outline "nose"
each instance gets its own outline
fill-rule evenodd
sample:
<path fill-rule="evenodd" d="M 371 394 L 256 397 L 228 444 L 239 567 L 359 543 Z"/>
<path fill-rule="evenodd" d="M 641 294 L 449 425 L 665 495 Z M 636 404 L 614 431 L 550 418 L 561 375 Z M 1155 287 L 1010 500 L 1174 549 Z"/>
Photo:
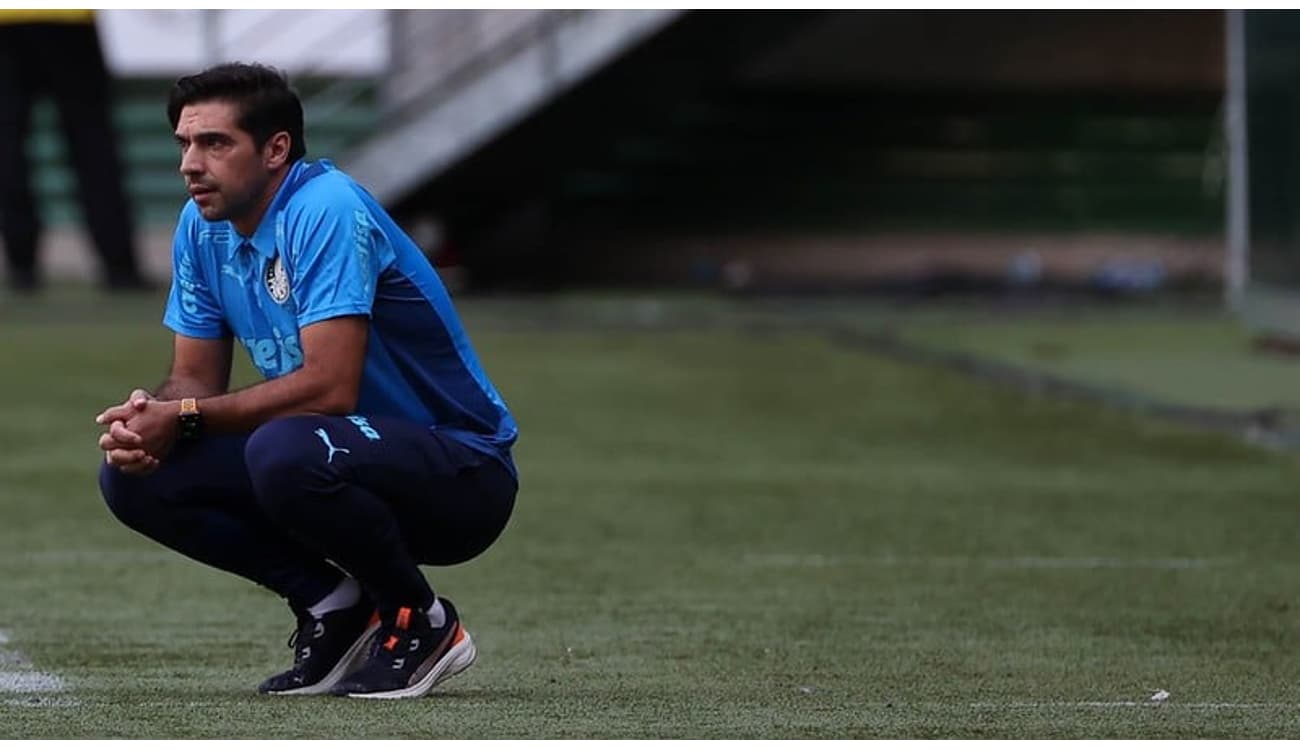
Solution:
<path fill-rule="evenodd" d="M 191 147 L 182 150 L 179 170 L 182 175 L 187 176 L 193 176 L 201 174 L 203 171 L 199 149 Z"/>

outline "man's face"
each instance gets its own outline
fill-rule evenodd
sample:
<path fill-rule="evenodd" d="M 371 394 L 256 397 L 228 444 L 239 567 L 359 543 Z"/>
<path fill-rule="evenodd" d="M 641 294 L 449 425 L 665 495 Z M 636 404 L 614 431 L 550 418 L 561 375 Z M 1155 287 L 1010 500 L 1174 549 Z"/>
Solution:
<path fill-rule="evenodd" d="M 181 111 L 174 134 L 181 151 L 180 171 L 185 181 L 187 189 L 204 218 L 209 221 L 229 220 L 238 222 L 256 208 L 271 179 L 271 173 L 262 150 L 256 147 L 251 134 L 237 127 L 238 107 L 230 101 L 213 100 L 186 105 Z"/>

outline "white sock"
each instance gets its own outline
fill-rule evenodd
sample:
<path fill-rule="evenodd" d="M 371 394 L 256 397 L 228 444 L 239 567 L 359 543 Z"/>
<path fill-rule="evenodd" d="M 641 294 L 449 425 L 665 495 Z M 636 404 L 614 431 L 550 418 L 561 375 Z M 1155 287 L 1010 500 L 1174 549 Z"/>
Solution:
<path fill-rule="evenodd" d="M 443 627 L 446 623 L 446 612 L 440 600 L 435 598 L 435 602 L 430 607 L 427 611 L 427 616 L 432 627 L 437 628 Z"/>
<path fill-rule="evenodd" d="M 356 580 L 347 575 L 333 591 L 308 609 L 309 613 L 314 617 L 318 618 L 327 613 L 353 606 L 360 600 L 361 590 Z"/>

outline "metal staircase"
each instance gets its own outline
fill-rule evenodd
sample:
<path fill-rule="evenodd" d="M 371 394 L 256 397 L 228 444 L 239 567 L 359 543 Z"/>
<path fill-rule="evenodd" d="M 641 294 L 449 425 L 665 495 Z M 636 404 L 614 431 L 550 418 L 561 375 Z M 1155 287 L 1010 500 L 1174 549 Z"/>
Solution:
<path fill-rule="evenodd" d="M 660 10 L 636 11 L 394 11 L 394 55 L 385 90 L 383 130 L 359 144 L 342 165 L 382 201 L 393 202 L 405 197 L 486 142 L 496 137 L 645 39 L 671 24 L 683 12 Z"/>

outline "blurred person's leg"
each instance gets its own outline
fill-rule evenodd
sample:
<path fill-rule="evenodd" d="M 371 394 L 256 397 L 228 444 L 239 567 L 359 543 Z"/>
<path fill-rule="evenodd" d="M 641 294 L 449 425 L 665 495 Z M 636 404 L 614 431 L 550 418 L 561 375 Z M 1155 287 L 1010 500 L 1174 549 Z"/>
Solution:
<path fill-rule="evenodd" d="M 134 240 L 134 224 L 131 206 L 125 191 L 125 174 L 119 152 L 120 147 L 112 117 L 109 78 L 96 28 L 91 24 L 52 24 L 43 27 L 49 38 L 42 48 L 45 55 L 42 60 L 68 142 L 71 160 L 78 176 L 78 193 L 91 236 L 103 263 L 103 281 L 109 289 L 122 290 L 146 288 L 139 275 Z"/>
<path fill-rule="evenodd" d="M 32 291 L 38 286 L 36 255 L 40 232 L 40 222 L 31 186 L 31 168 L 26 152 L 26 143 L 31 121 L 31 114 L 34 95 L 34 81 L 24 69 L 27 40 L 24 26 L 0 25 L 0 240 L 4 243 L 9 285 L 17 290 Z"/>

